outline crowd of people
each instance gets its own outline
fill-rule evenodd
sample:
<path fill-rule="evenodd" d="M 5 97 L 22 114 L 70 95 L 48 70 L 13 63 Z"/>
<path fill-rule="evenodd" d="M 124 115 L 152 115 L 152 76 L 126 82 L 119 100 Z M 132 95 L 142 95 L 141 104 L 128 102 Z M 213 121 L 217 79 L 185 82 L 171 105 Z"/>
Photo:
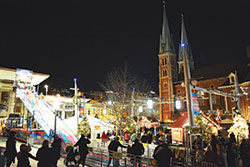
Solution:
<path fill-rule="evenodd" d="M 122 136 L 125 142 L 121 145 L 120 138 L 113 132 L 107 131 L 107 133 L 103 132 L 101 136 L 102 142 L 106 142 L 107 140 L 111 140 L 108 146 L 108 154 L 109 158 L 107 167 L 109 167 L 112 161 L 112 166 L 116 167 L 120 166 L 119 157 L 113 153 L 117 153 L 119 147 L 127 149 L 127 155 L 131 163 L 136 167 L 142 165 L 142 157 L 145 151 L 143 143 L 156 143 L 157 145 L 153 154 L 153 164 L 158 167 L 163 167 L 170 166 L 171 160 L 175 157 L 170 145 L 171 134 L 167 133 L 157 133 L 153 136 L 151 131 L 143 132 L 141 136 L 140 134 L 130 135 L 127 131 L 123 131 L 121 136 Z M 246 167 L 250 166 L 250 140 L 246 139 L 242 139 L 239 143 L 236 139 L 235 135 L 232 133 L 229 138 L 224 137 L 218 132 L 218 136 L 212 135 L 211 138 L 211 142 L 207 143 L 200 136 L 196 136 L 191 145 L 191 161 L 195 164 L 200 164 L 204 162 L 215 164 L 219 167 L 234 167 L 239 166 Z M 30 167 L 30 158 L 38 161 L 37 166 L 40 167 L 56 167 L 61 154 L 61 140 L 56 133 L 53 137 L 53 142 L 50 144 L 49 140 L 44 140 L 41 147 L 34 156 L 30 153 L 31 147 L 25 144 L 20 144 L 20 150 L 18 153 L 16 147 L 15 132 L 11 131 L 8 139 L 6 142 L 6 151 L 3 153 L 7 160 L 6 166 L 9 167 L 17 160 L 17 167 Z M 85 165 L 85 160 L 88 153 L 88 144 L 90 144 L 90 140 L 82 134 L 81 137 L 73 147 L 71 148 L 78 147 L 80 158 L 77 162 L 74 158 L 75 166 Z M 73 149 L 70 150 L 73 154 Z"/>
<path fill-rule="evenodd" d="M 4 153 L 5 158 L 6 156 L 7 162 L 6 167 L 10 167 L 12 163 L 15 163 L 17 157 L 17 167 L 31 167 L 30 163 L 29 158 L 31 158 L 37 161 L 38 161 L 37 167 L 56 167 L 58 161 L 60 157 L 61 147 L 61 139 L 56 134 L 52 137 L 54 138 L 52 143 L 50 147 L 49 145 L 49 141 L 48 140 L 44 140 L 41 148 L 39 148 L 35 156 L 30 153 L 31 149 L 30 145 L 22 144 L 20 146 L 20 150 L 18 153 L 16 147 L 15 132 L 11 131 L 9 135 L 9 137 L 6 142 L 6 150 Z"/>
<path fill-rule="evenodd" d="M 232 133 L 231 133 L 229 138 L 221 136 L 219 132 L 218 136 L 212 135 L 211 138 L 211 143 L 209 144 L 204 143 L 204 154 L 202 157 L 198 157 L 198 155 L 196 155 L 196 161 L 200 161 L 207 162 L 215 164 L 219 167 L 237 167 L 235 166 L 249 167 L 250 165 L 250 144 L 249 139 L 243 139 L 240 141 L 236 141 L 236 136 Z M 199 137 L 194 141 L 193 146 L 193 151 L 197 153 L 201 151 L 201 145 L 202 141 Z"/>

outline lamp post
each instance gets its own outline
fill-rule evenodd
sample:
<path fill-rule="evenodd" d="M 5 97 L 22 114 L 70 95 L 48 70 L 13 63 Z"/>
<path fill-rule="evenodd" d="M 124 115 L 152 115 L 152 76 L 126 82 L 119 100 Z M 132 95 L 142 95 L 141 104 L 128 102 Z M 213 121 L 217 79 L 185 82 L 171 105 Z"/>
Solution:
<path fill-rule="evenodd" d="M 44 86 L 46 93 L 45 95 L 47 96 L 48 94 L 48 85 L 44 85 Z"/>
<path fill-rule="evenodd" d="M 60 106 L 60 94 L 57 94 L 57 98 L 55 102 L 53 103 L 54 113 L 55 114 L 54 117 L 54 134 L 56 134 L 57 120 L 57 111 L 59 110 Z"/>
<path fill-rule="evenodd" d="M 74 93 L 73 102 L 75 106 L 75 114 L 77 122 L 77 136 L 78 134 L 79 119 L 78 106 L 78 97 L 77 99 L 78 93 L 77 82 L 77 78 L 74 78 Z"/>

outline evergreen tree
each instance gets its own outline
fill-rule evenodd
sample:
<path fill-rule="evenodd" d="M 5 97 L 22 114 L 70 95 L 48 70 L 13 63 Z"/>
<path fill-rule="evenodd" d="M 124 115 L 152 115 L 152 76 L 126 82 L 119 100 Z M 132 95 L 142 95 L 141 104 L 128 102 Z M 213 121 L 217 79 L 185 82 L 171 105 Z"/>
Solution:
<path fill-rule="evenodd" d="M 79 136 L 82 134 L 86 135 L 85 136 L 89 134 L 90 134 L 91 131 L 90 126 L 88 122 L 87 115 L 86 117 L 85 113 L 81 121 L 78 126 L 77 133 L 78 137 Z"/>
<path fill-rule="evenodd" d="M 204 131 L 204 135 L 202 136 L 204 136 L 204 140 L 206 143 L 210 143 L 212 133 L 212 129 L 208 126 L 209 122 L 201 115 L 196 115 L 195 118 L 195 126 L 199 126 L 202 127 L 203 131 Z"/>

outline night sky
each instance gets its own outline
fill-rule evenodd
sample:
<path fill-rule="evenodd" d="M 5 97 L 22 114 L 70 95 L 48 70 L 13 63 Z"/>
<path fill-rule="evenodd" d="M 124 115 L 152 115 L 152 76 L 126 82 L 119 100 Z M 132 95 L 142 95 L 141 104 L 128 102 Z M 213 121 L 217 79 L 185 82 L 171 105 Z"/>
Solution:
<path fill-rule="evenodd" d="M 2 59 L 0 62 L 1 67 L 30 69 L 36 72 L 46 73 L 51 75 L 49 79 L 43 82 L 51 87 L 73 87 L 73 78 L 78 77 L 80 89 L 84 91 L 95 90 L 101 90 L 98 83 L 104 80 L 107 73 L 115 67 L 123 66 L 125 62 L 129 65 L 131 69 L 138 77 L 146 79 L 152 86 L 154 91 L 158 92 L 158 57 L 159 39 L 162 23 L 162 0 L 57 0 L 24 0 L 0 0 L 0 54 Z M 222 0 L 218 1 L 210 1 L 206 3 L 192 0 L 167 0 L 166 7 L 170 29 L 174 37 L 176 51 L 178 51 L 178 45 L 180 41 L 181 13 L 183 13 L 189 42 L 191 45 L 196 67 L 202 67 L 215 64 L 237 60 L 243 60 L 246 56 L 245 48 L 250 42 L 250 3 L 244 0 L 226 1 Z"/>

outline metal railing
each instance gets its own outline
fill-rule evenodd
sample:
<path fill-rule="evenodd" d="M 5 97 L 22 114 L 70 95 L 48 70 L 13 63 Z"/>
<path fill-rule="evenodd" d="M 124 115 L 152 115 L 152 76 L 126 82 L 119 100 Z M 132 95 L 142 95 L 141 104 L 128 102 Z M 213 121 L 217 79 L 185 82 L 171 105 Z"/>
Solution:
<path fill-rule="evenodd" d="M 152 158 L 148 158 L 143 156 L 135 156 L 131 154 L 129 154 L 125 152 L 108 152 L 107 149 L 93 148 L 92 149 L 89 153 L 86 159 L 86 165 L 88 165 L 92 167 L 100 167 L 107 166 L 110 158 L 110 166 L 114 166 L 114 164 L 118 164 L 118 162 L 121 166 L 130 167 L 135 167 L 139 166 L 140 163 L 141 165 L 141 167 L 153 167 L 152 160 Z"/>

